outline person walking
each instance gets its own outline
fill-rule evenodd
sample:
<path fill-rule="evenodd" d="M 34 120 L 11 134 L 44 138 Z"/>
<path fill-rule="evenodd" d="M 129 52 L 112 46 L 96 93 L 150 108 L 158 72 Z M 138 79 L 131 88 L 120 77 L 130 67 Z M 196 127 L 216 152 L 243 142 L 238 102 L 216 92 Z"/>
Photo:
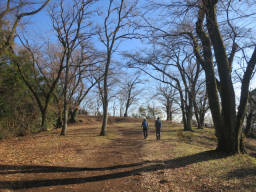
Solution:
<path fill-rule="evenodd" d="M 143 129 L 144 139 L 146 139 L 148 135 L 148 123 L 146 119 L 147 118 L 144 118 L 141 126 Z"/>
<path fill-rule="evenodd" d="M 155 122 L 156 134 L 156 139 L 159 140 L 160 140 L 160 130 L 162 126 L 162 124 L 160 119 L 159 116 Z"/>

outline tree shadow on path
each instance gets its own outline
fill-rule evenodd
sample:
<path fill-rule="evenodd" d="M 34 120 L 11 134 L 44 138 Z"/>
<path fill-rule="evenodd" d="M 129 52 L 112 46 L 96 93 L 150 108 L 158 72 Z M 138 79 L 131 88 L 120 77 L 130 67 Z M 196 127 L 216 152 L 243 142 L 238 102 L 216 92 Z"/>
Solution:
<path fill-rule="evenodd" d="M 71 172 L 90 171 L 102 171 L 113 170 L 123 168 L 128 168 L 142 165 L 147 162 L 146 161 L 144 162 L 135 163 L 119 165 L 106 167 L 93 168 L 83 167 L 69 167 L 55 166 L 51 166 L 31 165 L 21 165 L 17 166 L 13 165 L 0 165 L 0 175 L 16 174 L 23 173 L 21 174 L 28 173 L 51 173 Z"/>
<path fill-rule="evenodd" d="M 256 168 L 241 168 L 234 170 L 230 172 L 226 175 L 226 177 L 231 178 L 244 178 L 250 176 L 256 176 Z"/>
<path fill-rule="evenodd" d="M 0 169 L 8 172 L 10 169 L 19 170 L 16 172 L 23 173 L 42 173 L 61 172 L 84 171 L 96 171 L 113 170 L 123 168 L 132 168 L 131 170 L 123 171 L 95 176 L 87 177 L 72 178 L 48 179 L 39 180 L 7 181 L 0 181 L 0 189 L 24 189 L 40 187 L 51 186 L 69 185 L 74 184 L 79 184 L 107 180 L 126 177 L 135 175 L 139 175 L 144 172 L 150 172 L 160 170 L 169 169 L 173 169 L 183 167 L 196 163 L 211 160 L 218 159 L 226 157 L 226 155 L 219 153 L 215 151 L 206 151 L 200 153 L 168 160 L 164 161 L 145 161 L 137 163 L 113 166 L 101 168 L 86 168 L 64 167 L 38 166 L 12 166 L 4 165 L 0 166 Z M 143 166 L 138 168 L 133 168 L 136 166 Z M 2 172 L 2 174 L 6 174 L 6 173 Z"/>

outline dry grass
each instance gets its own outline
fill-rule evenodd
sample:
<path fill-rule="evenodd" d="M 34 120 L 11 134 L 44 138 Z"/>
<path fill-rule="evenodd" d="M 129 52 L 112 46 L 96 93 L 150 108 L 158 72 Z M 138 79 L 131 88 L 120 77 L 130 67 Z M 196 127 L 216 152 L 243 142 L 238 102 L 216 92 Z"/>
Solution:
<path fill-rule="evenodd" d="M 144 146 L 144 158 L 149 161 L 153 161 L 160 160 L 167 168 L 162 171 L 157 171 L 157 174 L 152 175 L 148 174 L 149 178 L 146 185 L 152 187 L 147 191 L 160 191 L 164 185 L 164 190 L 173 189 L 169 191 L 256 191 L 256 186 L 255 182 L 256 176 L 256 160 L 253 156 L 256 150 L 256 141 L 252 139 L 248 139 L 247 144 L 249 146 L 248 151 L 250 155 L 241 155 L 227 156 L 224 154 L 220 154 L 213 151 L 216 146 L 216 138 L 214 135 L 214 129 L 204 129 L 202 130 L 194 129 L 194 132 L 184 132 L 181 127 L 173 127 L 169 125 L 166 125 L 162 133 L 162 141 L 156 145 L 153 143 L 149 143 Z M 155 181 L 153 185 L 151 184 L 152 180 Z"/>
<path fill-rule="evenodd" d="M 122 118 L 110 118 L 110 123 L 105 137 L 98 136 L 100 131 L 100 120 L 93 117 L 80 117 L 80 122 L 69 127 L 67 137 L 59 136 L 59 130 L 23 137 L 8 139 L 0 141 L 0 191 L 124 191 L 178 191 L 256 191 L 256 160 L 253 156 L 256 152 L 256 140 L 248 139 L 247 145 L 249 154 L 229 156 L 214 152 L 216 141 L 213 129 L 196 130 L 192 132 L 184 132 L 179 124 L 164 122 L 160 141 L 156 141 L 152 120 L 149 123 L 150 128 L 149 137 L 144 141 L 141 129 L 141 120 Z"/>

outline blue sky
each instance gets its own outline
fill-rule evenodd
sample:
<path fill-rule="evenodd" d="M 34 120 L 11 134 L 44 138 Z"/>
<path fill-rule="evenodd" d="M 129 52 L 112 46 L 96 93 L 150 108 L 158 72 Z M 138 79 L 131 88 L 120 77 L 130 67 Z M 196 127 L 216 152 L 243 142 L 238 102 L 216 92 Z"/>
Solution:
<path fill-rule="evenodd" d="M 51 23 L 47 13 L 47 8 L 42 11 L 36 15 L 28 19 L 27 19 L 31 24 L 27 26 L 27 35 L 36 41 L 41 39 L 43 44 L 44 40 L 46 40 L 55 41 L 55 37 L 53 32 L 51 28 Z M 123 40 L 119 47 L 119 52 L 125 51 L 132 52 L 138 51 L 140 50 L 144 50 L 148 47 L 140 41 L 135 39 L 133 40 Z M 248 29 L 249 28 L 255 32 L 255 19 L 256 19 L 255 15 L 248 19 L 245 18 L 241 19 L 234 19 L 233 21 L 234 23 L 238 23 L 243 27 Z M 146 90 L 151 90 L 155 88 L 159 83 L 152 80 L 147 81 L 144 85 L 141 86 Z M 150 94 L 144 94 L 142 98 L 141 96 L 140 102 L 141 104 L 150 103 L 157 105 L 157 101 L 155 100 L 151 100 L 150 102 Z M 247 13 L 253 13 L 255 9 L 254 10 L 253 3 L 251 6 L 245 7 L 244 8 Z M 108 1 L 99 1 L 100 4 L 99 9 L 102 9 L 102 7 L 106 7 Z M 118 53 L 114 55 L 114 59 L 119 60 L 122 62 L 122 58 Z M 236 87 L 236 92 L 238 96 L 240 92 L 239 88 L 239 84 L 237 84 Z M 255 78 L 252 82 L 252 88 L 256 87 Z M 97 47 L 101 47 L 101 43 L 95 43 Z M 238 7 L 242 5 L 244 5 L 240 3 L 236 3 Z M 133 71 L 128 70 L 128 71 L 132 76 Z M 148 76 L 144 76 L 145 79 L 149 79 Z M 98 22 L 100 22 L 99 18 L 97 18 Z M 238 17 L 234 15 L 233 18 L 234 18 Z M 143 3 L 146 1 L 142 1 Z"/>
<path fill-rule="evenodd" d="M 34 16 L 28 19 L 26 20 L 28 20 L 30 24 L 28 25 L 26 29 L 27 29 L 26 36 L 31 38 L 34 39 L 34 42 L 38 42 L 38 40 L 42 42 L 43 43 L 47 40 L 54 42 L 56 39 L 54 32 L 52 29 L 51 22 L 47 12 L 48 7 Z M 151 99 L 153 93 L 152 92 L 159 84 L 160 83 L 154 81 L 147 76 L 148 75 L 143 75 L 142 79 L 144 79 L 142 84 L 140 86 L 141 89 L 143 89 L 143 94 L 141 94 L 140 98 L 137 103 L 137 105 L 133 106 L 130 111 L 133 110 L 137 111 L 138 106 L 141 105 L 145 106 L 149 104 L 153 105 L 158 106 L 157 101 Z M 123 51 L 134 52 L 140 50 L 144 48 L 144 44 L 139 40 L 134 39 L 130 39 L 128 40 L 122 40 L 122 41 L 119 46 L 118 51 L 118 52 L 114 54 L 113 58 L 121 62 L 123 61 L 122 58 L 121 54 Z M 129 75 L 133 76 L 134 72 L 133 68 L 132 70 L 126 70 L 128 77 Z M 104 48 L 101 43 L 97 42 L 94 44 L 99 48 Z M 112 111 L 111 102 L 109 108 L 111 114 Z M 102 22 L 98 16 L 97 18 L 98 22 Z M 107 3 L 104 4 L 105 8 Z"/>

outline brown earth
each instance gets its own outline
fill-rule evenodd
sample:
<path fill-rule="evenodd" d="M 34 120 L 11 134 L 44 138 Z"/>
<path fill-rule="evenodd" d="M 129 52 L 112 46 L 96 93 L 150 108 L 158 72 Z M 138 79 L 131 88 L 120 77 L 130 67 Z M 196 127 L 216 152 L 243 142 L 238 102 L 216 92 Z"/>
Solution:
<path fill-rule="evenodd" d="M 83 122 L 70 126 L 66 136 L 60 136 L 57 130 L 24 137 L 7 139 L 0 142 L 0 191 L 22 191 L 27 192 L 38 191 L 42 192 L 55 191 L 59 192 L 70 191 L 92 192 L 105 191 L 109 192 L 142 191 L 161 191 L 165 192 L 178 191 L 256 191 L 255 179 L 256 175 L 256 159 L 247 155 L 229 157 L 214 151 L 216 140 L 211 129 L 199 130 L 194 133 L 183 132 L 182 128 L 168 122 L 164 122 L 161 140 L 156 142 L 153 128 L 151 125 L 149 137 L 144 141 L 140 125 L 140 121 L 132 119 L 126 121 L 122 118 L 110 119 L 110 123 L 105 137 L 98 136 L 100 131 L 100 121 L 94 118 L 82 118 Z M 251 152 L 255 152 L 254 150 L 256 145 L 254 141 L 250 141 Z"/>

